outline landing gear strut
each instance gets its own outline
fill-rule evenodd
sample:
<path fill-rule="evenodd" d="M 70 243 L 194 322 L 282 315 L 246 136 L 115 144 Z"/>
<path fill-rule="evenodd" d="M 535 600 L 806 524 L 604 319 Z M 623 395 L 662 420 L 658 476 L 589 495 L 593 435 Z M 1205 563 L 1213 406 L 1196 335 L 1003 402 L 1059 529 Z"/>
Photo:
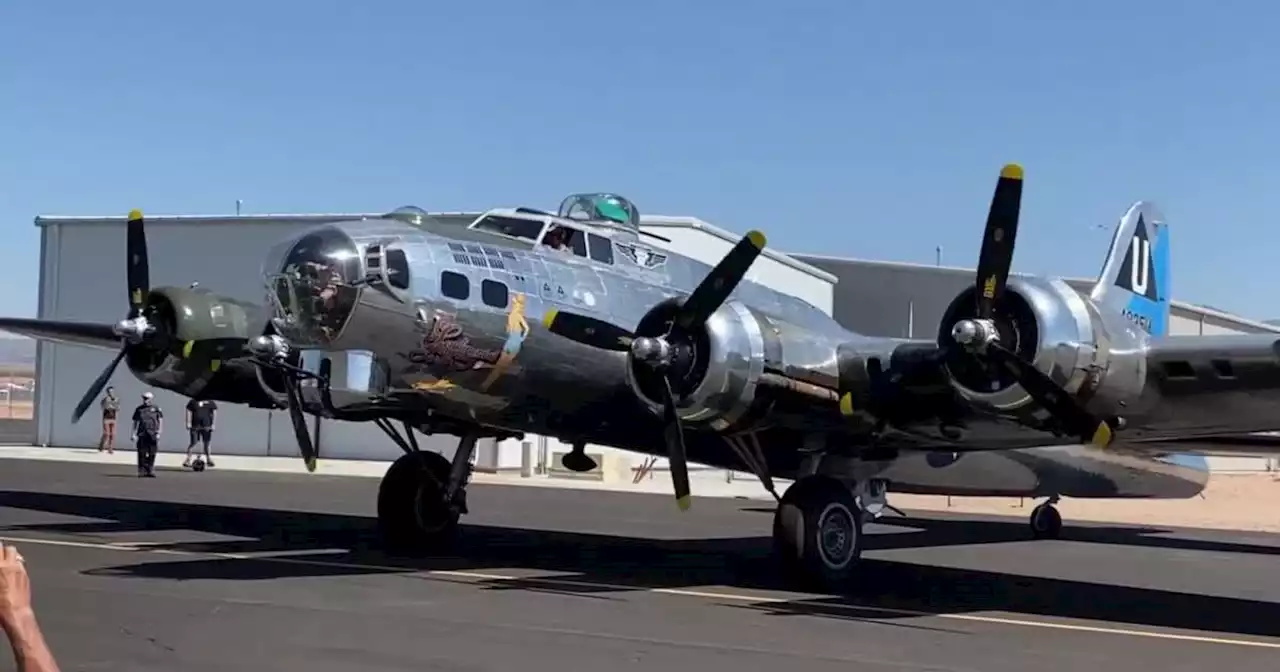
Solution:
<path fill-rule="evenodd" d="M 808 476 L 797 481 L 790 486 L 780 500 L 774 517 L 773 536 L 775 554 L 785 567 L 806 582 L 820 588 L 847 581 L 854 573 L 862 550 L 862 529 L 864 513 L 848 487 L 837 480 L 821 476 Z"/>
<path fill-rule="evenodd" d="M 1054 506 L 1060 499 L 1055 495 L 1045 502 L 1035 507 L 1030 515 L 1029 522 L 1033 537 L 1037 539 L 1055 539 L 1059 537 L 1062 529 L 1062 517 Z"/>
<path fill-rule="evenodd" d="M 455 534 L 460 516 L 467 512 L 466 487 L 471 472 L 471 462 L 478 436 L 471 433 L 462 437 L 451 461 L 436 452 L 419 450 L 412 428 L 406 425 L 407 441 L 385 420 L 374 421 L 406 453 L 393 463 L 382 480 L 379 490 L 377 504 L 379 527 L 386 545 L 398 550 L 430 551 L 440 549 L 449 543 Z"/>

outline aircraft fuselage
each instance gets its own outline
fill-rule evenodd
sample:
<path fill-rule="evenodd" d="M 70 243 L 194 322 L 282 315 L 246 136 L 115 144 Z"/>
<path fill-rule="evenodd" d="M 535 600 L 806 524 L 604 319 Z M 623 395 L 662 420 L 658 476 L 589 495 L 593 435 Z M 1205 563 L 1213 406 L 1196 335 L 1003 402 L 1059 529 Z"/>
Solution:
<path fill-rule="evenodd" d="M 328 308 L 308 312 L 303 303 L 316 300 L 316 285 L 275 291 L 280 316 L 293 319 L 287 338 L 302 351 L 304 367 L 317 371 L 327 359 L 333 408 L 352 415 L 396 405 L 424 409 L 489 427 L 662 455 L 663 445 L 656 404 L 640 401 L 626 355 L 587 347 L 542 329 L 541 317 L 552 309 L 569 309 L 634 329 L 657 303 L 684 296 L 710 266 L 636 240 L 587 234 L 588 254 L 581 256 L 471 229 L 442 231 L 385 218 L 330 225 L 277 247 L 264 269 L 269 286 L 279 290 L 282 269 L 319 249 L 352 259 Z M 870 422 L 842 416 L 831 402 L 827 413 L 813 411 L 822 402 L 761 384 L 762 375 L 772 374 L 829 390 L 838 386 L 842 356 L 891 358 L 902 340 L 864 337 L 847 331 L 812 305 L 755 283 L 743 282 L 709 325 L 713 338 L 728 346 L 706 364 L 712 375 L 682 403 L 682 417 L 720 431 L 688 433 L 689 459 L 705 464 L 742 470 L 741 443 L 757 444 L 773 476 L 791 479 L 813 470 L 856 478 L 891 477 L 898 491 L 1030 496 L 1050 492 L 1079 497 L 1194 496 L 1206 483 L 1203 461 L 1158 459 L 1145 452 L 1099 451 L 1009 420 L 969 415 L 965 439 L 956 445 L 957 460 L 910 449 L 942 439 L 932 417 L 909 433 L 889 433 L 866 446 Z M 303 388 L 309 408 L 321 408 L 318 388 Z M 382 254 L 372 265 L 385 270 L 368 276 L 370 248 Z M 968 448 L 1003 446 L 1014 450 L 967 454 Z M 806 462 L 805 448 L 823 451 L 818 463 Z"/>

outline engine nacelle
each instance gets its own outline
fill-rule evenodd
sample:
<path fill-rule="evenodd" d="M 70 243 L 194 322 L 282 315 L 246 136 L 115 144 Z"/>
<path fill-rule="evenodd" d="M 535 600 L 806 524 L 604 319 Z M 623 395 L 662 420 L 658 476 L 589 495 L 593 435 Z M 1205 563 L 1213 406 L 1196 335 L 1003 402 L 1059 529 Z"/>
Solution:
<path fill-rule="evenodd" d="M 1093 303 L 1059 279 L 1012 277 L 997 310 L 997 327 L 1002 345 L 1039 369 L 1092 410 L 1105 414 L 1118 414 L 1121 402 L 1138 398 L 1146 382 L 1145 335 L 1120 316 L 1101 313 Z M 946 368 L 955 390 L 970 403 L 987 410 L 1014 415 L 1029 414 L 1042 420 L 1048 416 L 1003 370 L 984 371 L 973 357 L 960 353 L 947 359 Z M 976 316 L 975 289 L 970 287 L 954 299 L 945 311 L 937 341 L 946 347 L 954 344 L 951 328 L 960 320 Z"/>
<path fill-rule="evenodd" d="M 165 337 L 129 346 L 124 361 L 133 374 L 144 383 L 190 397 L 199 395 L 203 398 L 260 408 L 279 407 L 278 398 L 273 392 L 284 389 L 282 383 L 274 378 L 277 374 L 259 372 L 258 368 L 245 359 L 220 363 L 214 368 L 206 362 L 186 359 L 174 350 L 184 342 L 212 338 L 246 338 L 259 335 L 266 320 L 257 307 L 195 288 L 159 287 L 148 292 L 144 314 L 152 327 Z"/>
<path fill-rule="evenodd" d="M 781 350 L 776 333 L 766 321 L 743 303 L 732 299 L 721 305 L 703 325 L 694 328 L 693 364 L 686 375 L 673 383 L 679 417 L 685 424 L 708 425 L 718 431 L 740 422 L 751 414 L 757 401 L 757 389 L 767 361 L 777 361 Z M 633 390 L 651 411 L 659 415 L 663 413 L 660 375 L 641 361 L 629 360 L 627 378 Z M 636 330 L 636 336 L 659 336 L 665 333 L 679 305 L 673 298 L 657 305 L 642 319 Z"/>

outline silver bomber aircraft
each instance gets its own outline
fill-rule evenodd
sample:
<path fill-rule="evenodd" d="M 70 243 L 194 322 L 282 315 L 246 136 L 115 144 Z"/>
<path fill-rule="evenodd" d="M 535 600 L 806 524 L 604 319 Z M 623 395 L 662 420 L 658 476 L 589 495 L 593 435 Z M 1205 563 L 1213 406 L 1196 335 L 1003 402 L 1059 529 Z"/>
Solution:
<path fill-rule="evenodd" d="M 383 217 L 319 225 L 270 249 L 262 268 L 267 300 L 260 307 L 195 288 L 150 286 L 143 216 L 133 210 L 127 228 L 129 315 L 116 324 L 2 318 L 0 328 L 36 338 L 119 349 L 115 359 L 90 386 L 72 417 L 78 421 L 122 360 L 143 383 L 198 398 L 289 410 L 308 471 L 319 457 L 305 415 L 376 423 L 404 452 L 383 478 L 375 508 L 389 545 L 427 550 L 445 545 L 465 511 L 471 459 L 478 438 L 548 434 L 574 445 L 563 466 L 580 471 L 596 467 L 582 448 L 591 443 L 669 458 L 677 503 L 689 507 L 688 462 L 752 471 L 778 502 L 772 530 L 779 556 L 796 576 L 828 584 L 853 577 L 862 546 L 862 525 L 888 508 L 885 492 L 1046 497 L 1030 518 L 1034 537 L 1055 536 L 1063 523 L 1053 505 L 1060 498 L 1188 498 L 1201 492 L 1209 478 L 1203 460 L 1180 444 L 1218 435 L 1280 430 L 1280 340 L 1264 335 L 1169 337 L 1169 227 L 1152 203 L 1138 202 L 1121 218 L 1097 284 L 1086 297 L 1057 279 L 1009 276 L 1023 188 L 1021 167 L 1003 168 L 992 200 L 974 286 L 954 298 L 933 339 L 880 338 L 850 332 L 809 303 L 742 279 L 765 245 L 764 235 L 750 231 L 714 268 L 648 242 L 634 204 L 613 194 L 570 195 L 555 214 L 527 208 L 490 210 L 466 227 L 441 224 L 417 208 L 402 208 Z M 461 440 L 453 459 L 419 448 L 415 432 L 456 434 Z M 779 498 L 773 479 L 794 481 Z"/>

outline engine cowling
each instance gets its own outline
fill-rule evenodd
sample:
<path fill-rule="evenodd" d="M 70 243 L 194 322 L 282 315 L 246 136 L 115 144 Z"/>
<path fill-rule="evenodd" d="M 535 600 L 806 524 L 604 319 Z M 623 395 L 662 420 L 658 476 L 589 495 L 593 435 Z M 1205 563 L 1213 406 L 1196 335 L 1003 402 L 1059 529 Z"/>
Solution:
<path fill-rule="evenodd" d="M 284 387 L 277 374 L 260 370 L 245 358 L 215 363 L 182 357 L 182 344 L 199 339 L 232 338 L 246 339 L 260 334 L 267 321 L 258 307 L 196 288 L 158 287 L 149 291 L 143 313 L 158 335 L 127 347 L 125 363 L 134 375 L 147 384 L 190 397 L 199 395 L 214 400 L 260 408 L 278 408 Z"/>
<path fill-rule="evenodd" d="M 719 307 L 705 323 L 695 327 L 692 351 L 693 362 L 684 375 L 672 381 L 678 414 L 685 425 L 706 425 L 720 431 L 750 416 L 758 399 L 756 393 L 767 360 L 777 360 L 780 348 L 775 331 L 749 307 L 738 301 L 727 301 Z M 628 359 L 627 379 L 634 392 L 650 410 L 657 414 L 662 414 L 661 374 L 642 363 Z M 635 331 L 636 336 L 656 337 L 666 333 L 679 305 L 674 299 L 657 304 L 641 321 Z"/>
<path fill-rule="evenodd" d="M 1002 345 L 1047 375 L 1092 410 L 1116 413 L 1121 402 L 1139 397 L 1146 381 L 1146 363 L 1140 347 L 1143 338 L 1134 326 L 1118 317 L 1102 314 L 1094 304 L 1060 279 L 1022 277 L 1011 278 L 998 307 L 996 326 Z M 968 402 L 984 409 L 1012 415 L 1031 415 L 1042 419 L 1048 415 L 1006 372 L 996 369 L 986 370 L 973 358 L 955 348 L 945 363 L 953 388 Z M 951 329 L 958 321 L 975 316 L 975 287 L 961 292 L 948 306 L 939 327 L 938 343 L 948 348 L 955 344 Z"/>

